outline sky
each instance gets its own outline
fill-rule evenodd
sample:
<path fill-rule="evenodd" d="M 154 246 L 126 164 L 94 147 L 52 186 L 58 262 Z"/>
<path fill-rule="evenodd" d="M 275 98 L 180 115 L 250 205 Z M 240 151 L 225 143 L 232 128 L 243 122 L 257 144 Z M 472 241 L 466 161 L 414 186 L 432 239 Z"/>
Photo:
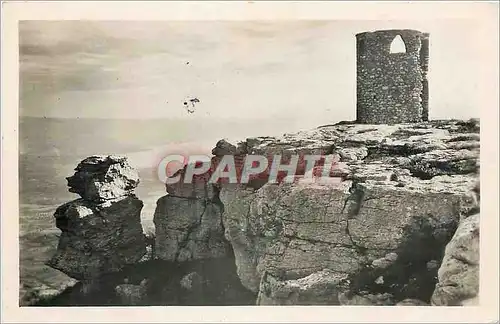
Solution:
<path fill-rule="evenodd" d="M 429 85 L 430 89 L 430 118 L 462 118 L 479 117 L 479 85 L 481 57 L 478 31 L 472 20 L 377 21 L 334 20 L 330 21 L 266 21 L 198 21 L 194 22 L 138 21 L 23 21 L 19 23 L 20 41 L 20 115 L 68 118 L 192 118 L 264 119 L 281 118 L 320 124 L 355 118 L 356 45 L 355 34 L 359 32 L 396 28 L 408 28 L 430 33 Z M 193 108 L 189 100 L 195 98 L 199 100 Z M 185 101 L 193 112 L 189 113 L 184 105 Z"/>

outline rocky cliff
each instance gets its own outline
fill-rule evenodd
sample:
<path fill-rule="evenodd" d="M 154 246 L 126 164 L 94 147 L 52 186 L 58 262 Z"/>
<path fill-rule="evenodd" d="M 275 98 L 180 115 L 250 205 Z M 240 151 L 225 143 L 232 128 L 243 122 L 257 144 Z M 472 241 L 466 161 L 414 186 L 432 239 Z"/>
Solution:
<path fill-rule="evenodd" d="M 224 206 L 223 220 L 227 238 L 234 250 L 239 277 L 246 288 L 259 293 L 259 303 L 286 304 L 311 290 L 317 291 L 318 284 L 306 284 L 312 276 L 325 287 L 331 287 L 331 282 L 339 282 L 331 293 L 342 295 L 338 303 L 393 304 L 412 297 L 430 303 L 445 248 L 461 220 L 478 211 L 479 206 L 476 188 L 479 171 L 479 126 L 477 121 L 437 121 L 415 124 L 389 125 L 370 125 L 342 124 L 324 127 L 279 138 L 259 138 L 249 139 L 238 147 L 245 147 L 245 154 L 284 154 L 322 151 L 337 156 L 341 163 L 337 171 L 341 173 L 342 182 L 296 182 L 292 184 L 266 184 L 259 188 L 247 188 L 221 187 L 220 198 Z M 308 298 L 305 303 L 335 303 L 336 297 L 329 300 Z M 291 285 L 297 288 L 285 290 L 291 294 L 287 300 L 278 292 Z M 357 296 L 371 296 L 356 302 Z M 324 271 L 332 272 L 331 276 L 325 276 Z"/>
<path fill-rule="evenodd" d="M 193 182 L 166 185 L 166 195 L 158 200 L 155 215 L 155 257 L 163 261 L 181 264 L 206 260 L 232 260 L 239 280 L 259 305 L 323 304 L 336 305 L 454 305 L 466 303 L 478 295 L 479 179 L 479 121 L 442 120 L 410 124 L 386 125 L 363 125 L 346 122 L 279 137 L 250 138 L 240 143 L 218 142 L 213 150 L 212 167 L 207 174 L 195 177 Z M 137 262 L 145 253 L 138 213 L 142 204 L 131 194 L 138 180 L 122 159 L 93 157 L 82 162 L 68 182 L 83 198 L 61 206 L 56 213 L 57 225 L 63 232 L 58 252 L 50 264 L 78 279 L 86 278 L 104 270 L 118 270 L 125 264 Z M 269 157 L 279 154 L 284 161 L 296 155 L 321 154 L 337 162 L 324 178 L 304 179 L 305 168 L 299 167 L 292 183 L 268 183 L 269 170 L 245 184 L 208 183 L 208 179 L 225 154 L 234 156 L 239 173 L 245 156 L 258 154 Z M 202 286 L 211 280 L 202 271 L 198 274 L 183 273 L 182 287 Z M 198 278 L 199 284 L 185 284 L 188 277 Z M 178 174 L 185 176 L 186 168 Z"/>

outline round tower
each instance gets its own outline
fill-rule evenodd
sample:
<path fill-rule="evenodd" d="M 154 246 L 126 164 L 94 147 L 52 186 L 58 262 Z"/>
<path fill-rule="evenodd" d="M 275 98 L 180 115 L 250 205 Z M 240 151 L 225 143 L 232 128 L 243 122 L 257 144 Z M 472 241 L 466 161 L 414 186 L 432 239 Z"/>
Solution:
<path fill-rule="evenodd" d="M 360 33 L 356 35 L 357 47 L 357 122 L 369 124 L 388 124 L 421 122 L 428 120 L 428 83 L 427 78 L 429 51 L 429 34 L 414 30 L 403 29 L 405 30 L 385 30 Z"/>

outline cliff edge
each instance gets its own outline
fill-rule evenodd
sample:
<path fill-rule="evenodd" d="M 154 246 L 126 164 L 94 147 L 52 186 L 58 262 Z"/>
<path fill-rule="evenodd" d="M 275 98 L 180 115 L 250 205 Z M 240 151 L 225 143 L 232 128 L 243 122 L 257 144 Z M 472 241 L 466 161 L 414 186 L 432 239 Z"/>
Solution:
<path fill-rule="evenodd" d="M 207 174 L 195 177 L 191 183 L 166 184 L 166 196 L 159 198 L 154 217 L 156 228 L 154 257 L 163 262 L 186 263 L 207 260 L 232 260 L 239 282 L 253 294 L 258 305 L 462 305 L 478 299 L 479 229 L 479 120 L 444 120 L 392 125 L 372 125 L 344 122 L 277 137 L 254 137 L 239 143 L 218 142 L 212 152 L 211 166 Z M 90 184 L 74 190 L 84 198 L 60 207 L 55 216 L 64 235 L 73 239 L 61 239 L 58 253 L 51 262 L 53 266 L 78 279 L 87 278 L 87 268 L 95 263 L 96 274 L 104 262 L 117 270 L 125 264 L 137 262 L 145 252 L 138 224 L 140 206 L 130 194 L 136 183 L 135 178 L 105 177 L 114 181 L 113 190 L 107 190 L 107 184 L 93 185 L 100 176 L 95 176 L 93 166 L 77 168 L 77 179 L 91 179 Z M 270 182 L 268 171 L 246 183 L 209 182 L 210 175 L 226 156 L 233 156 L 236 169 L 241 170 L 245 157 L 252 155 L 278 156 L 285 160 L 309 154 L 318 154 L 339 162 L 319 179 L 315 168 L 312 178 L 306 179 L 304 168 L 298 168 L 292 182 Z M 111 227 L 100 224 L 110 216 L 133 222 L 133 227 L 124 227 L 131 237 L 124 242 L 112 236 L 121 225 L 121 220 Z M 127 252 L 115 268 L 113 246 L 120 246 L 121 253 Z M 104 203 L 101 199 L 113 201 L 104 217 L 96 208 Z M 98 257 L 90 257 L 84 247 L 92 242 Z M 206 278 L 201 269 L 199 274 L 187 273 L 186 278 Z M 74 230 L 68 231 L 68 221 L 76 224 Z M 131 207 L 113 212 L 121 204 Z M 186 177 L 186 167 L 177 174 Z M 81 178 L 79 173 L 82 168 L 88 170 Z M 69 181 L 80 184 L 89 181 Z"/>

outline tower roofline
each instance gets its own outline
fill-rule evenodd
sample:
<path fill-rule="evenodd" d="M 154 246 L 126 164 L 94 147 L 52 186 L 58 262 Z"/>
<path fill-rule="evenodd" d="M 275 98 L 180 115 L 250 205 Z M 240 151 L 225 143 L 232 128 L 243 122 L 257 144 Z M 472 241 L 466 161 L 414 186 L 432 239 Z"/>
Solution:
<path fill-rule="evenodd" d="M 382 30 L 368 31 L 355 34 L 357 38 L 362 37 L 369 34 L 393 34 L 406 33 L 410 33 L 424 36 L 428 37 L 429 33 L 413 29 L 385 29 L 387 30 Z"/>

